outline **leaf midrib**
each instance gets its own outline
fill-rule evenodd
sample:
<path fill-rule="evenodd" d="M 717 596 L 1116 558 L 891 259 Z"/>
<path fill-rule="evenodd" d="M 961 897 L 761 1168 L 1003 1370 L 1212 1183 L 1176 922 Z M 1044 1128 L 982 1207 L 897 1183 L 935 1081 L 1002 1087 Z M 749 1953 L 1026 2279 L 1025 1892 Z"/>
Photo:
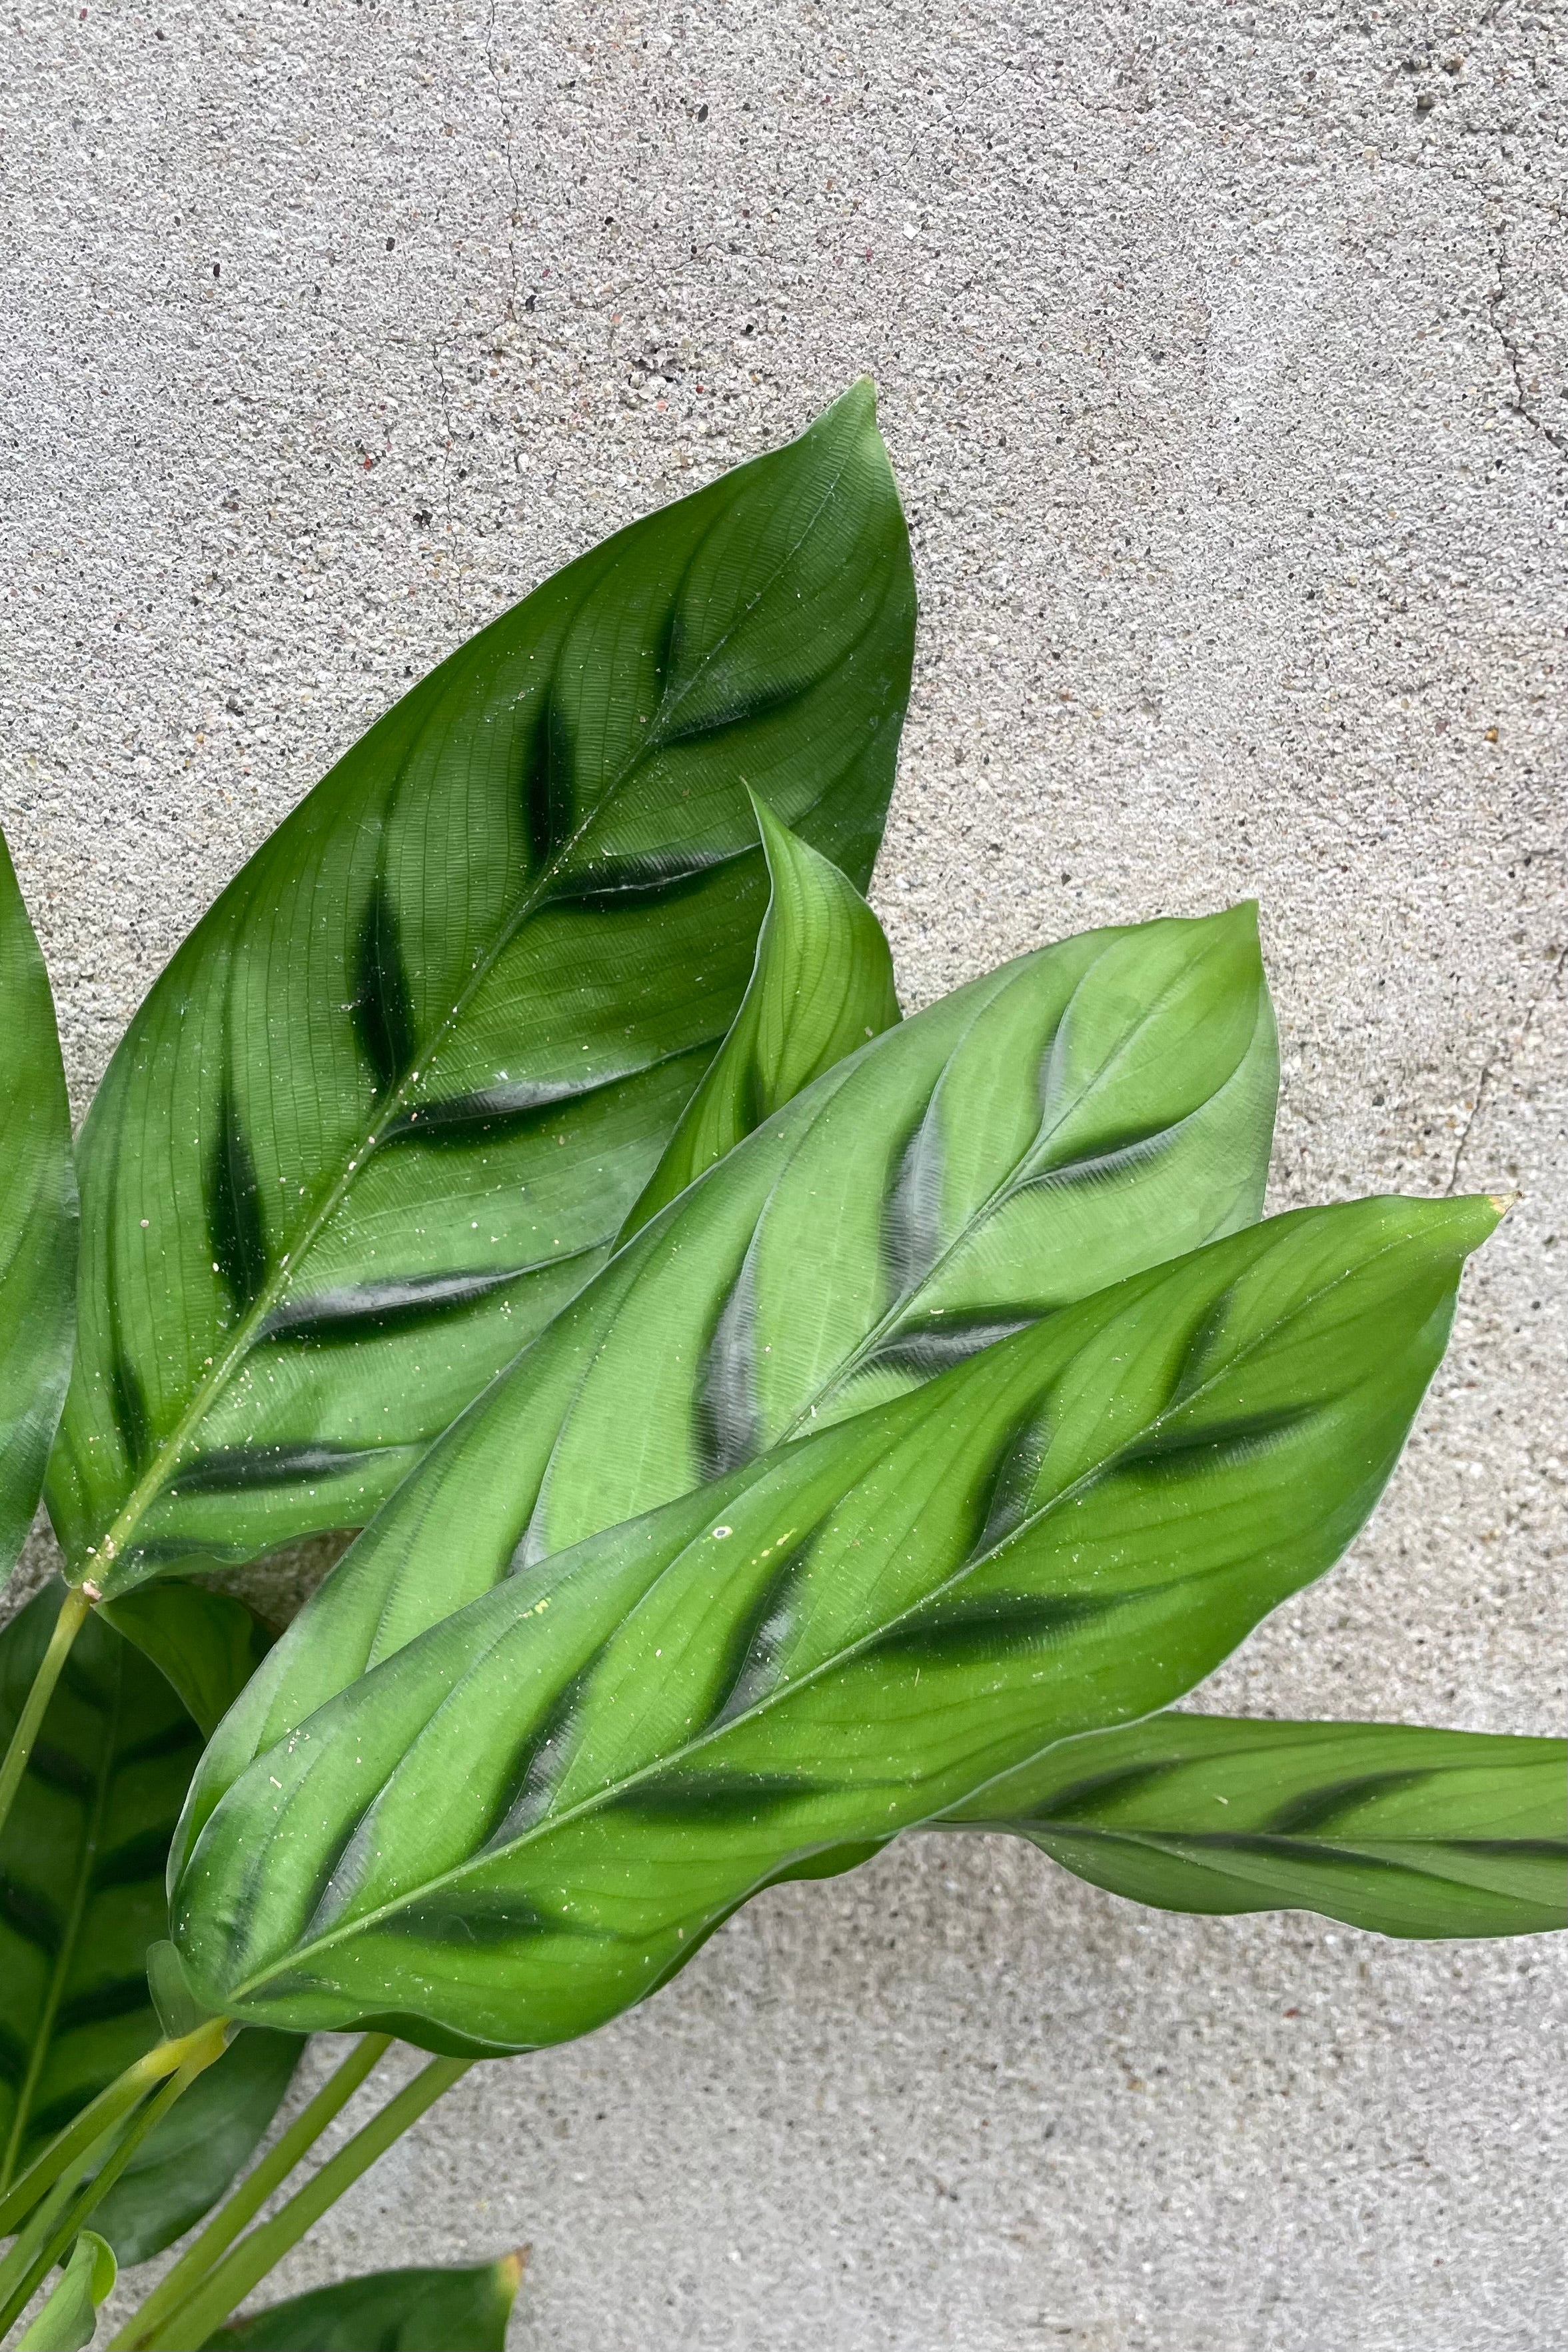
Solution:
<path fill-rule="evenodd" d="M 172 1476 L 210 1406 L 250 1351 L 262 1324 L 287 1293 L 287 1267 L 305 1257 L 402 1107 L 422 1065 L 432 1061 L 498 959 L 547 893 L 560 868 L 605 814 L 661 740 L 662 730 L 789 567 L 835 499 L 852 460 L 847 451 L 801 529 L 727 630 L 715 642 L 674 700 L 664 702 L 646 735 L 576 830 L 538 871 L 430 1040 L 417 1048 L 414 1063 L 375 1108 L 365 1143 L 336 1175 L 239 1322 L 231 1343 L 192 1392 L 191 1402 L 96 1546 L 88 1546 L 86 1558 L 111 1569 L 140 1522 Z M 716 516 L 686 562 L 685 577 L 701 547 L 725 517 Z M 556 675 L 554 659 L 543 689 L 548 695 Z"/>
<path fill-rule="evenodd" d="M 771 1708 L 791 1699 L 826 1675 L 839 1672 L 902 1623 L 950 1592 L 956 1585 L 1080 1495 L 1126 1446 L 1125 1438 L 988 1550 L 972 1555 L 939 1584 L 869 1633 L 716 1727 L 708 1726 L 693 1739 L 585 1797 L 559 1814 L 543 1817 L 506 1846 L 455 1864 L 309 1942 L 291 1947 L 287 1956 L 235 1987 L 230 1998 L 240 2000 L 283 1970 L 374 1927 L 382 1920 L 504 1857 L 510 1858 L 538 1839 L 566 1828 L 580 1818 L 614 1801 L 643 1781 L 674 1769 L 716 1738 L 754 1722 Z M 1410 1244 L 1408 1234 L 1387 1239 L 1353 1265 L 1304 1295 L 1199 1383 L 1166 1403 L 1144 1427 L 1155 1431 L 1169 1413 L 1186 1411 L 1210 1387 L 1266 1344 L 1289 1323 L 1395 1250 Z M 507 1622 L 463 1671 L 415 1736 L 422 1739 L 446 1707 L 458 1701 L 464 1683 L 516 1626 Z M 942 1402 L 939 1379 L 915 1393 L 929 1399 L 925 1412 L 913 1417 L 900 1442 L 912 1435 Z M 406 1759 L 407 1748 L 374 1794 L 360 1808 L 350 1840 L 381 1799 Z M 635 1605 L 640 1608 L 690 1549 L 689 1542 L 662 1569 Z M 1009 1775 L 1035 1759 L 1030 1756 L 1004 1768 Z M 1226 1570 L 1199 1570 L 1185 1580 L 1193 1582 Z M 924 1819 L 933 1819 L 956 1801 L 948 1800 Z M 296 1801 L 304 1790 L 302 1780 L 292 1792 Z M 1059 1742 L 1044 1742 L 1037 1757 Z"/>
<path fill-rule="evenodd" d="M 842 1390 L 887 1337 L 916 1308 L 921 1294 L 931 1288 L 952 1257 L 967 1245 L 984 1223 L 1033 1180 L 1022 1171 L 1038 1156 L 1050 1136 L 1089 1100 L 1146 1022 L 1139 1021 L 1095 1072 L 1092 1084 L 1048 1125 L 1042 1109 L 1041 1122 L 1025 1152 L 933 1260 L 917 1283 L 888 1307 L 868 1332 L 799 1407 L 772 1443 L 787 1443 L 808 1426 L 823 1400 Z M 1246 1047 L 1223 1082 L 1201 1104 L 1163 1130 L 1169 1135 L 1206 1110 L 1238 1079 L 1257 1038 L 1257 1018 Z M 1112 939 L 1082 974 L 1055 1026 L 1047 1053 L 1051 1052 L 1077 997 L 1102 960 L 1120 942 Z M 1180 975 L 1175 975 L 1149 1007 L 1148 1018 L 1177 983 Z M 947 1070 L 945 1063 L 921 1119 L 928 1116 Z M 994 998 L 974 1016 L 977 1022 L 998 1000 Z M 949 1064 L 964 1041 L 959 1040 L 947 1058 Z M 769 1201 L 758 1219 L 758 1227 L 766 1216 Z"/>

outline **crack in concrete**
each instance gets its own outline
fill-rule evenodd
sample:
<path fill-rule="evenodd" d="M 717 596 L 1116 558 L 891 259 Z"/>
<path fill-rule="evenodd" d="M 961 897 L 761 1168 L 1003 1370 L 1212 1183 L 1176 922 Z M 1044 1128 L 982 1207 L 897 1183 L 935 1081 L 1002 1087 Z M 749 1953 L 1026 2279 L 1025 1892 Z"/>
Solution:
<path fill-rule="evenodd" d="M 1510 295 L 1507 227 L 1500 223 L 1491 239 L 1495 285 L 1487 297 L 1490 323 L 1504 353 L 1513 389 L 1508 405 L 1563 457 L 1568 460 L 1568 434 L 1552 426 L 1531 403 L 1523 373 L 1523 353 L 1517 339 L 1502 320 L 1501 307 Z"/>

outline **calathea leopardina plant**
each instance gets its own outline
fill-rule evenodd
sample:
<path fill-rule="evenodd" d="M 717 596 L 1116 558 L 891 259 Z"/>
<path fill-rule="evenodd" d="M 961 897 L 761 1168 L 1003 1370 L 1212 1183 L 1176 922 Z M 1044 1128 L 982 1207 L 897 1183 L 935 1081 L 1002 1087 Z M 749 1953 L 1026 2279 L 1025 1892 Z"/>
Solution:
<path fill-rule="evenodd" d="M 805 435 L 597 548 L 469 643 L 377 724 L 251 859 L 156 982 L 110 1066 L 72 1156 L 47 982 L 8 865 L 0 868 L 0 1063 L 8 1154 L 0 1175 L 0 1535 L 12 1559 L 43 1487 L 67 1565 L 4 1635 L 5 1991 L 0 1997 L 0 2327 L 61 2273 L 23 2342 L 85 2345 L 114 2271 L 194 2232 L 114 2346 L 499 2345 L 518 2266 L 384 2274 L 225 2324 L 285 2250 L 467 2065 L 580 2034 L 657 1990 L 759 1888 L 851 1868 L 901 1834 L 1019 1833 L 1077 1874 L 1147 1905 L 1217 1913 L 1299 1905 L 1393 1936 L 1513 1935 L 1564 1924 L 1563 1743 L 1374 1724 L 1248 1722 L 1171 1710 L 1268 1611 L 1337 1559 L 1376 1502 L 1443 1349 L 1462 1268 L 1505 1204 L 1383 1198 L 1260 1220 L 1278 1075 L 1273 1022 L 1249 906 L 1054 941 L 902 1021 L 885 942 L 865 902 L 909 681 L 915 614 L 905 531 L 865 386 Z M 307 1533 L 362 1530 L 281 1639 L 210 1580 Z M 257 2220 L 397 2036 L 429 2063 L 265 2221 Z M 349 2056 L 247 2173 L 310 2032 L 356 2032 Z"/>

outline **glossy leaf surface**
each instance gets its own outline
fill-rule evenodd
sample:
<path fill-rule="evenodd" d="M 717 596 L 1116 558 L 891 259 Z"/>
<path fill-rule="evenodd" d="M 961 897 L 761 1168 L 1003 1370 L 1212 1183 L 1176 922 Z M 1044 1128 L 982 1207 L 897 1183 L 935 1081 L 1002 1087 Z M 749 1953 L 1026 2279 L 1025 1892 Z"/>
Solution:
<path fill-rule="evenodd" d="M 97 2231 L 84 2229 L 78 2234 L 61 2276 L 40 2312 L 21 2338 L 17 2352 L 83 2352 L 96 2335 L 98 2309 L 113 2290 L 118 2268 L 113 2249 Z"/>
<path fill-rule="evenodd" d="M 1262 1203 L 1277 1081 L 1275 1036 L 1251 908 L 1211 918 L 1087 934 L 1019 960 L 903 1024 L 829 1072 L 647 1226 L 438 1445 L 297 1619 L 218 1735 L 204 1769 L 209 1789 L 236 1771 L 357 1674 L 500 1580 L 517 1560 L 532 1560 L 667 1500 L 800 1431 L 915 1388 L 1004 1331 L 1250 1220 Z"/>
<path fill-rule="evenodd" d="M 223 2011 L 304 2028 L 378 2021 L 432 2046 L 527 2046 L 580 2033 L 654 1989 L 727 1912 L 784 1867 L 831 1847 L 887 1836 L 949 1809 L 1058 1738 L 1146 1714 L 1192 1686 L 1272 1607 L 1336 1558 L 1376 1500 L 1445 1341 L 1462 1260 L 1497 1222 L 1490 1202 L 1376 1201 L 1280 1217 L 1068 1308 L 902 1396 L 519 1573 L 404 1648 L 260 1757 L 208 1814 L 209 1790 L 193 1789 L 186 1835 L 204 1820 L 172 1901 L 172 1931 L 199 1998 Z"/>
<path fill-rule="evenodd" d="M 174 957 L 131 1024 L 91 1111 L 80 1150 L 85 1213 L 80 1351 L 49 1479 L 49 1504 L 78 1574 L 117 1592 L 198 1553 L 240 1559 L 309 1531 L 360 1524 L 471 1396 L 591 1275 L 643 1185 L 743 998 L 768 889 L 747 782 L 801 835 L 863 882 L 881 834 L 909 677 L 914 607 L 904 527 L 867 386 L 858 387 L 800 439 L 622 532 L 555 577 L 447 661 L 384 716 L 260 849 Z"/>
<path fill-rule="evenodd" d="M 514 2254 L 494 2263 L 468 2268 L 413 2268 L 374 2273 L 313 2291 L 225 2326 L 208 2339 L 205 2352 L 365 2352 L 372 2346 L 376 2352 L 503 2352 L 508 2318 L 523 2268 L 522 2256 Z"/>
<path fill-rule="evenodd" d="M 161 2038 L 144 1970 L 148 1947 L 165 1934 L 164 1869 L 170 1839 L 202 1740 L 162 1673 L 95 1616 L 89 1616 L 65 1664 L 0 1846 L 0 2189 L 17 2177 L 42 2146 L 104 2086 Z M 245 2033 L 145 2139 L 94 2220 L 127 2262 L 166 2245 L 221 2192 L 267 2126 L 301 2047 L 293 2035 Z M 6 1738 L 52 1629 L 63 1588 L 43 1590 L 0 1634 L 0 1741 Z"/>
<path fill-rule="evenodd" d="M 750 982 L 735 1023 L 678 1124 L 658 1168 L 622 1228 L 622 1241 L 817 1077 L 900 1019 L 890 950 L 875 916 L 845 874 L 785 827 L 759 801 L 756 810 L 769 873 L 770 893 Z"/>
<path fill-rule="evenodd" d="M 68 1108 L 48 980 L 4 840 L 0 834 L 0 1584 L 8 1575 L 34 1517 L 70 1371 L 78 1219 Z"/>
<path fill-rule="evenodd" d="M 1300 1907 L 1397 1937 L 1455 1937 L 1531 1933 L 1568 1926 L 1568 1746 L 1563 1741 L 1377 1724 L 1253 1721 L 1167 1713 L 1125 1728 L 1068 1741 L 985 1790 L 951 1817 L 956 1825 L 1019 1832 L 1076 1874 L 1117 1894 L 1158 1907 L 1212 1914 Z"/>

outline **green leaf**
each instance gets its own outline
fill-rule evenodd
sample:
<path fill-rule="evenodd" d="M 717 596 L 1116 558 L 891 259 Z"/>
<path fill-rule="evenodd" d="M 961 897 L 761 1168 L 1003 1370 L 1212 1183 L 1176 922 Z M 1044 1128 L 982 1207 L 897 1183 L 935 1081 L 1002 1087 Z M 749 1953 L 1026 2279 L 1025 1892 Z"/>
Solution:
<path fill-rule="evenodd" d="M 167 1932 L 163 1877 L 169 1842 L 202 1741 L 164 1675 L 94 1613 L 85 1621 L 52 1697 L 0 1846 L 0 2189 L 15 2179 L 52 2136 L 162 2036 L 146 1975 L 147 1948 Z M 139 2260 L 170 2241 L 219 2195 L 269 2123 L 302 2046 L 294 2035 L 244 2033 L 145 2141 L 94 2219 L 127 2261 Z M 0 1634 L 0 1741 L 8 1735 L 48 1639 L 64 1589 L 51 1583 Z M 207 2119 L 198 2145 L 188 2138 L 192 2108 Z"/>
<path fill-rule="evenodd" d="M 363 2352 L 372 2345 L 380 2352 L 503 2352 L 508 2318 L 523 2270 L 524 2255 L 516 2252 L 492 2263 L 468 2268 L 394 2270 L 350 2280 L 302 2294 L 246 2319 L 232 2322 L 207 2339 L 204 2352 Z"/>
<path fill-rule="evenodd" d="M 1490 1202 L 1379 1200 L 1286 1215 L 1135 1277 L 991 1347 L 925 1385 L 516 1575 L 409 1644 L 257 1759 L 205 1819 L 172 1896 L 172 1933 L 200 1997 L 226 2013 L 302 2029 L 378 2023 L 432 2047 L 531 2047 L 585 2032 L 655 1988 L 715 1923 L 783 1867 L 839 1845 L 883 1838 L 947 1811 L 1061 1738 L 1145 1715 L 1194 1685 L 1266 1612 L 1336 1559 L 1378 1496 L 1446 1340 L 1462 1261 L 1498 1221 Z"/>
<path fill-rule="evenodd" d="M 899 1021 L 891 954 L 876 917 L 845 875 L 786 827 L 753 795 L 770 878 L 769 908 L 761 928 L 752 977 L 733 1026 L 678 1124 L 657 1170 L 622 1227 L 622 1242 L 750 1132 L 835 1064 Z"/>
<path fill-rule="evenodd" d="M 97 2311 L 112 2291 L 118 2274 L 114 2250 L 95 2231 L 82 2230 L 76 2239 L 63 2274 L 42 2310 L 21 2338 L 17 2352 L 80 2352 L 92 2343 L 97 2325 Z"/>
<path fill-rule="evenodd" d="M 78 1234 L 78 1209 L 68 1108 L 49 983 L 5 842 L 0 834 L 0 1585 L 7 1579 L 36 1512 L 70 1370 Z"/>
<path fill-rule="evenodd" d="M 1098 1288 L 1252 1220 L 1262 1202 L 1277 1082 L 1276 1039 L 1250 906 L 1209 918 L 1089 933 L 1023 958 L 894 1028 L 814 1083 L 647 1226 L 445 1437 L 306 1606 L 219 1732 L 204 1767 L 203 1801 L 337 1689 L 509 1571 L 670 1498 L 795 1433 L 909 1391 L 993 1339 Z"/>
<path fill-rule="evenodd" d="M 245 1559 L 308 1532 L 361 1524 L 444 1425 L 599 1265 L 743 999 L 767 889 L 747 782 L 815 845 L 863 882 L 880 836 L 909 680 L 914 611 L 905 530 L 867 385 L 860 385 L 796 442 L 617 535 L 484 631 L 387 713 L 260 849 L 178 952 L 133 1020 L 89 1118 L 80 1150 L 85 1223 L 80 1348 L 47 1492 L 73 1569 L 116 1593 L 191 1558 Z"/>
<path fill-rule="evenodd" d="M 134 1589 L 99 1606 L 99 1613 L 163 1672 L 205 1737 L 209 1738 L 267 1652 L 271 1637 L 251 1611 L 232 1596 L 172 1579 Z"/>
<path fill-rule="evenodd" d="M 1299 1907 L 1402 1938 L 1528 1934 L 1568 1926 L 1568 1742 L 1378 1724 L 1252 1721 L 1168 1712 L 1124 1728 L 1069 1740 L 995 1783 L 937 1825 L 1018 1832 L 1079 1876 L 1131 1899 L 1165 1908 L 1216 1915 Z"/>

